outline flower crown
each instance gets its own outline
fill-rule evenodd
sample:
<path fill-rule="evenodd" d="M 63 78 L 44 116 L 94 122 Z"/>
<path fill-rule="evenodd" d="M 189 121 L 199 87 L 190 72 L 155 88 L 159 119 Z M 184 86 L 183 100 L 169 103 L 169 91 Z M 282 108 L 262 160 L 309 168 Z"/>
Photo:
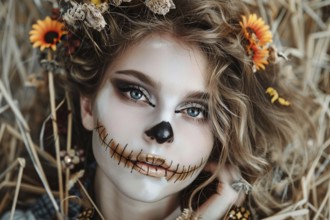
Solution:
<path fill-rule="evenodd" d="M 33 47 L 40 47 L 41 52 L 45 49 L 50 49 L 54 52 L 64 36 L 70 39 L 70 44 L 66 44 L 66 49 L 69 54 L 73 53 L 76 48 L 80 46 L 80 41 L 74 38 L 70 32 L 65 29 L 66 25 L 76 28 L 80 28 L 82 23 L 87 27 L 91 28 L 98 31 L 102 31 L 107 25 L 105 20 L 103 14 L 110 11 L 112 6 L 120 6 L 123 2 L 128 3 L 133 0 L 90 0 L 80 3 L 68 0 L 62 0 L 61 5 L 61 11 L 54 9 L 52 18 L 47 17 L 43 20 L 39 20 L 32 27 L 33 30 L 30 31 L 30 40 L 33 44 Z M 255 14 L 251 14 L 247 16 L 242 16 L 242 19 L 239 23 L 242 29 L 242 33 L 244 37 L 246 53 L 251 61 L 253 72 L 264 70 L 268 64 L 275 61 L 277 57 L 275 49 L 271 46 L 272 40 L 272 34 L 267 24 Z M 142 0 L 143 4 L 155 14 L 166 15 L 172 9 L 176 8 L 173 0 Z M 281 105 L 289 106 L 289 102 L 279 96 L 277 92 L 274 88 L 270 87 L 265 92 L 272 97 L 271 101 L 273 104 L 276 100 Z M 49 59 L 41 61 L 41 65 L 51 72 L 62 72 L 56 61 Z"/>

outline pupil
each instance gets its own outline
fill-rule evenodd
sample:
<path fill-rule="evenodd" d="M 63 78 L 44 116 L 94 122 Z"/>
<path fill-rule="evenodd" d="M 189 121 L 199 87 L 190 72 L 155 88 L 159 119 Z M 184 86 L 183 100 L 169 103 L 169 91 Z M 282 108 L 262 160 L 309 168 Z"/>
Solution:
<path fill-rule="evenodd" d="M 46 33 L 44 38 L 45 42 L 51 44 L 55 43 L 59 36 L 60 35 L 56 32 L 54 31 L 50 31 Z"/>
<path fill-rule="evenodd" d="M 141 92 L 137 90 L 134 90 L 130 92 L 131 97 L 134 99 L 140 99 L 142 96 Z"/>

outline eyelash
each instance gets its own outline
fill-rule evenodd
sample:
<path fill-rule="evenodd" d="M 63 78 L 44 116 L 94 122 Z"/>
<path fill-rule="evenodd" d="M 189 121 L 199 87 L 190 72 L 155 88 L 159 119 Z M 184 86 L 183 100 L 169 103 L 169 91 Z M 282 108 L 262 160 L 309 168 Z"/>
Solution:
<path fill-rule="evenodd" d="M 207 107 L 199 103 L 191 102 L 187 102 L 189 103 L 185 103 L 179 107 L 181 108 L 177 110 L 176 109 L 175 113 L 180 113 L 184 114 L 189 118 L 193 120 L 200 121 L 205 121 L 208 117 L 208 112 Z M 188 111 L 193 109 L 196 110 L 198 110 L 198 113 L 196 117 L 189 115 Z"/>
<path fill-rule="evenodd" d="M 142 102 L 147 104 L 153 107 L 155 107 L 155 103 L 154 105 L 150 100 L 150 95 L 147 90 L 140 86 L 135 84 L 133 84 L 126 82 L 116 82 L 117 88 L 122 95 L 126 98 L 132 101 L 137 102 Z M 132 96 L 132 92 L 135 92 L 133 91 L 138 92 L 142 95 L 138 98 L 133 98 Z M 146 100 L 141 100 L 141 98 L 143 98 Z"/>

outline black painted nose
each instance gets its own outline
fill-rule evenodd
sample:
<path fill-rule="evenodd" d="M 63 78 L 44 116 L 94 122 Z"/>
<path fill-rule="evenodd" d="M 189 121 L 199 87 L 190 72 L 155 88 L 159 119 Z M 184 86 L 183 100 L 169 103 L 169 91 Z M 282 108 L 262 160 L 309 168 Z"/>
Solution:
<path fill-rule="evenodd" d="M 173 142 L 174 136 L 172 128 L 169 122 L 166 122 L 164 121 L 158 124 L 146 131 L 145 132 L 146 135 L 152 139 L 154 139 L 158 142 L 157 143 L 161 144 L 165 142 Z"/>

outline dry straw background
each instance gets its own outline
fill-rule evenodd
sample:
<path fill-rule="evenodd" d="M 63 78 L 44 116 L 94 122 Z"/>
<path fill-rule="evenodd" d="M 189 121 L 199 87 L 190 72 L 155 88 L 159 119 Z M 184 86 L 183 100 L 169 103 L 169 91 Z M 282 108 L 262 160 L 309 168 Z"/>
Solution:
<path fill-rule="evenodd" d="M 38 19 L 45 17 L 49 12 L 49 1 L 35 0 L 1 0 L 0 5 L 0 53 L 0 155 L 0 214 L 7 210 L 15 210 L 17 205 L 29 204 L 32 197 L 46 192 L 53 198 L 66 196 L 66 190 L 61 187 L 57 190 L 51 189 L 45 177 L 45 169 L 52 168 L 56 169 L 58 163 L 57 159 L 46 153 L 40 145 L 39 137 L 43 121 L 47 119 L 60 103 L 50 106 L 54 90 L 49 93 L 47 76 L 42 76 L 39 69 L 37 51 L 32 49 L 28 39 L 28 33 L 32 24 Z M 318 105 L 310 113 L 318 129 L 318 141 L 312 144 L 314 148 L 318 150 L 317 158 L 301 180 L 302 191 L 297 193 L 297 204 L 289 205 L 281 211 L 268 218 L 268 220 L 285 219 L 330 219 L 330 74 L 330 0 L 244 0 L 250 7 L 257 11 L 270 25 L 276 47 L 288 57 L 289 61 L 284 63 L 283 76 L 296 85 L 300 92 L 311 96 Z M 68 127 L 72 126 L 69 119 Z M 67 178 L 71 173 L 66 173 Z M 47 161 L 46 165 L 41 161 Z M 35 174 L 36 179 L 31 173 Z"/>

